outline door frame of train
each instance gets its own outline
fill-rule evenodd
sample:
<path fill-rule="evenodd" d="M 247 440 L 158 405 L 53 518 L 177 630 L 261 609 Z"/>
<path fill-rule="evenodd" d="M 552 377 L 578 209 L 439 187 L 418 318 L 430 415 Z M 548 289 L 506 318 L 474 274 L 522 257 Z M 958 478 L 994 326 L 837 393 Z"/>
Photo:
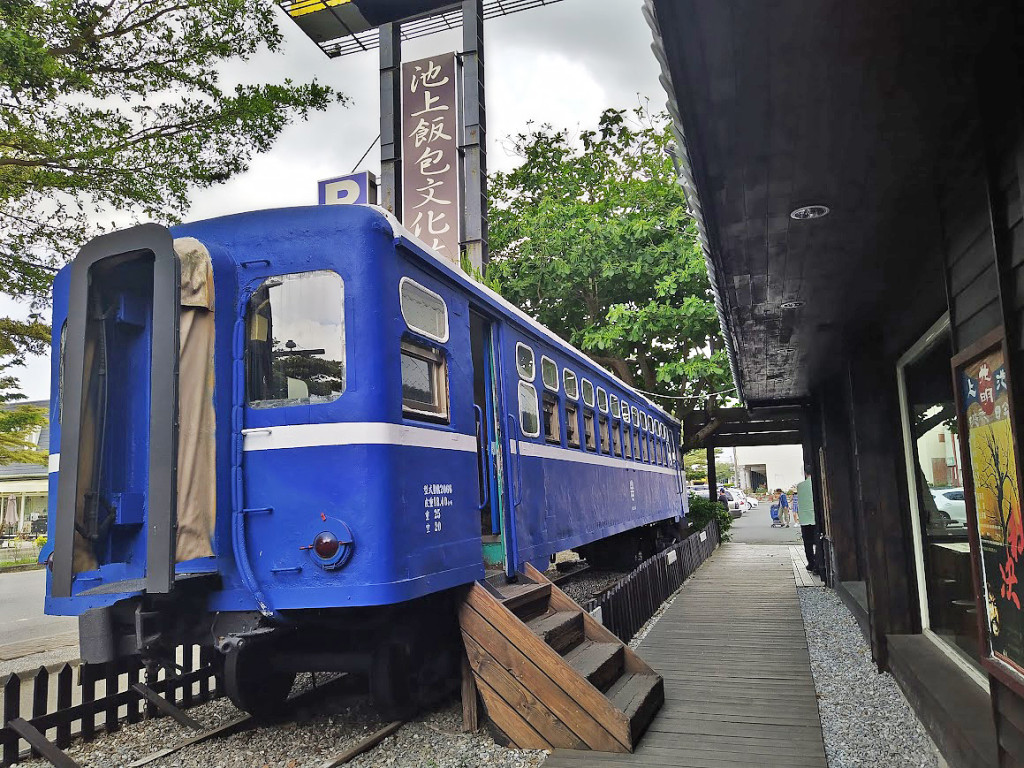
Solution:
<path fill-rule="evenodd" d="M 486 452 L 489 497 L 492 511 L 492 531 L 496 530 L 501 540 L 503 566 L 507 576 L 514 575 L 516 564 L 516 543 L 514 507 L 511 503 L 512 483 L 511 459 L 508 438 L 505 427 L 505 396 L 501 373 L 502 367 L 501 351 L 503 327 L 501 321 L 489 312 L 472 303 L 469 310 L 484 320 L 484 372 L 485 376 L 487 441 L 489 448 Z"/>

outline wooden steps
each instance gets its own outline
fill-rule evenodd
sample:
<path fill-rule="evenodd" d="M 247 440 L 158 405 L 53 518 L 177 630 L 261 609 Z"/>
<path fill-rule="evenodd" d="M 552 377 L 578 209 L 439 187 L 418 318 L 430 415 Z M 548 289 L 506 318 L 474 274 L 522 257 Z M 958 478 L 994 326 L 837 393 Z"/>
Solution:
<path fill-rule="evenodd" d="M 631 752 L 664 701 L 663 679 L 632 651 L 529 564 L 517 583 L 505 584 L 496 579 L 472 585 L 460 607 L 460 624 L 471 670 L 491 723 L 516 747 L 534 749 L 562 748 L 611 752 Z"/>

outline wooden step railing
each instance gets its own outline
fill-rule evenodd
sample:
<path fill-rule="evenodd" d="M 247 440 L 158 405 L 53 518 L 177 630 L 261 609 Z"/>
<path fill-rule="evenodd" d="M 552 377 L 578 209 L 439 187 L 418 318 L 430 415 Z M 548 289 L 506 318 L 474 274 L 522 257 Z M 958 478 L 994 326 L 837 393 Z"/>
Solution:
<path fill-rule="evenodd" d="M 662 679 L 639 657 L 536 570 L 529 566 L 516 583 L 494 586 L 482 581 L 471 586 L 460 608 L 460 623 L 470 667 L 489 719 L 512 746 L 534 749 L 562 748 L 630 753 L 665 699 Z"/>

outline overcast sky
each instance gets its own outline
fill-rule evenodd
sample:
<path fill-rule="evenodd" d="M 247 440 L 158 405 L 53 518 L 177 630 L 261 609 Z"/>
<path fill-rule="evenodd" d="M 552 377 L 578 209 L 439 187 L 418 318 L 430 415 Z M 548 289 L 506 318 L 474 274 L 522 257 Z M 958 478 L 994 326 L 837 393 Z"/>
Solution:
<path fill-rule="evenodd" d="M 655 110 L 662 110 L 666 97 L 658 81 L 659 67 L 650 49 L 651 33 L 643 17 L 640 0 L 565 0 L 557 4 L 487 21 L 485 26 L 488 148 L 488 170 L 506 170 L 516 163 L 507 150 L 507 137 L 527 129 L 528 121 L 572 128 L 593 127 L 605 107 L 634 107 L 640 99 L 648 99 Z M 216 188 L 195 191 L 188 219 L 202 219 L 254 209 L 316 204 L 317 180 L 349 173 L 379 131 L 378 51 L 362 53 L 330 60 L 281 13 L 281 24 L 286 40 L 282 53 L 265 55 L 225 70 L 225 81 L 276 82 L 288 77 L 298 82 L 314 77 L 344 92 L 351 100 L 349 107 L 335 107 L 285 130 L 269 153 L 254 158 L 249 171 Z M 443 33 L 404 43 L 402 56 L 407 61 L 459 48 L 460 33 Z M 18 371 L 25 393 L 34 400 L 49 397 L 49 360 L 40 358 Z M 375 145 L 358 169 L 379 173 L 379 147 Z M 0 296 L 0 314 L 23 315 L 25 309 Z"/>

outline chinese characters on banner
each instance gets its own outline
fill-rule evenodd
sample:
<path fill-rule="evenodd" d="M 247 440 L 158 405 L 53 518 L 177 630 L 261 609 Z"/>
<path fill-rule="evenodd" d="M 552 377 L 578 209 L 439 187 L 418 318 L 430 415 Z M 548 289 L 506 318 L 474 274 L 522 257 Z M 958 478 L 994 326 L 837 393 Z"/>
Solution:
<path fill-rule="evenodd" d="M 962 423 L 966 429 L 981 548 L 983 595 L 987 604 L 989 636 L 993 655 L 1024 668 L 1024 590 L 1020 581 L 1024 573 L 1024 541 L 1014 440 L 1009 402 L 1009 385 L 1002 347 L 998 347 L 960 369 L 958 377 L 963 413 Z"/>
<path fill-rule="evenodd" d="M 402 64 L 402 126 L 403 137 L 402 154 L 403 224 L 423 242 L 457 264 L 460 260 L 460 225 L 458 190 L 458 176 L 456 60 L 454 52 Z"/>

